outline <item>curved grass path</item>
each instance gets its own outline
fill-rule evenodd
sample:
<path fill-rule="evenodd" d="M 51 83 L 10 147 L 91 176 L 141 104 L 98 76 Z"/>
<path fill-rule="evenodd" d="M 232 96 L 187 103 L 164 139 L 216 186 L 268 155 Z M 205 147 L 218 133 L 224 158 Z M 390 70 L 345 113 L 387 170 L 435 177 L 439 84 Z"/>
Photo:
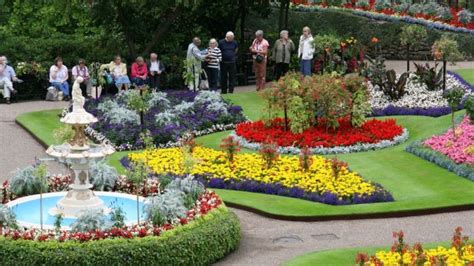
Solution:
<path fill-rule="evenodd" d="M 337 157 L 349 163 L 350 167 L 367 179 L 379 183 L 392 193 L 396 202 L 366 204 L 342 206 L 334 206 L 292 198 L 254 193 L 226 190 L 216 190 L 226 203 L 243 207 L 267 214 L 289 219 L 310 217 L 315 219 L 334 218 L 338 216 L 357 215 L 363 217 L 370 214 L 377 214 L 394 213 L 402 211 L 413 211 L 461 206 L 465 209 L 474 209 L 474 182 L 469 181 L 431 163 L 404 151 L 405 146 L 411 141 L 427 137 L 444 131 L 449 125 L 449 116 L 436 118 L 413 116 L 397 116 L 397 122 L 408 129 L 411 136 L 408 141 L 395 147 L 375 151 L 338 155 Z M 60 125 L 57 116 L 59 110 L 28 113 L 23 114 L 17 117 L 17 122 L 35 135 L 39 140 L 48 145 L 53 143 L 52 131 Z M 224 96 L 235 104 L 241 105 L 249 118 L 253 120 L 261 118 L 263 102 L 255 92 L 250 92 Z M 197 142 L 209 147 L 218 149 L 221 139 L 230 132 L 221 132 L 197 138 Z M 118 161 L 127 152 L 120 152 L 115 154 L 109 159 L 110 163 L 120 170 L 121 166 Z M 242 152 L 251 152 L 246 149 Z"/>

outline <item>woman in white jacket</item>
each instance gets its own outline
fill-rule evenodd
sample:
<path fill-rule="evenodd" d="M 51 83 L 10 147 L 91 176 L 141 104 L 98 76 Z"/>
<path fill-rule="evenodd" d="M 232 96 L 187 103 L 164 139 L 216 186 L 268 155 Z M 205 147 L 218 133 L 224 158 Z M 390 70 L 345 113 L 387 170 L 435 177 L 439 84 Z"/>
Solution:
<path fill-rule="evenodd" d="M 300 38 L 298 51 L 298 55 L 300 60 L 300 72 L 301 72 L 303 76 L 307 76 L 311 75 L 311 67 L 313 56 L 314 51 L 313 42 L 313 37 L 312 37 L 310 28 L 306 26 L 306 27 L 303 28 L 303 33 Z"/>

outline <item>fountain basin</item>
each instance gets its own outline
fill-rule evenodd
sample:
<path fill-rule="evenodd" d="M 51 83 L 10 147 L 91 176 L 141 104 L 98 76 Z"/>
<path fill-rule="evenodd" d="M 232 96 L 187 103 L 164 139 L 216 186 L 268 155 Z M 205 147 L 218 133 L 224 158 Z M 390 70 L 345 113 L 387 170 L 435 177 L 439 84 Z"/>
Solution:
<path fill-rule="evenodd" d="M 23 227 L 32 228 L 40 228 L 40 194 L 20 198 L 12 201 L 6 204 L 16 216 L 18 224 Z M 112 205 L 121 206 L 125 214 L 125 224 L 130 225 L 137 224 L 136 195 L 114 192 L 110 192 L 94 191 L 94 194 L 103 201 L 106 208 L 110 208 Z M 54 229 L 54 223 L 56 218 L 51 210 L 55 209 L 59 201 L 66 196 L 67 192 L 56 192 L 52 193 L 45 193 L 42 195 L 43 199 L 43 229 Z M 61 225 L 61 229 L 66 230 L 70 230 L 71 224 L 75 222 L 76 218 L 64 217 Z M 143 209 L 145 198 L 139 196 L 139 206 L 140 220 L 142 221 L 144 217 L 143 213 Z"/>

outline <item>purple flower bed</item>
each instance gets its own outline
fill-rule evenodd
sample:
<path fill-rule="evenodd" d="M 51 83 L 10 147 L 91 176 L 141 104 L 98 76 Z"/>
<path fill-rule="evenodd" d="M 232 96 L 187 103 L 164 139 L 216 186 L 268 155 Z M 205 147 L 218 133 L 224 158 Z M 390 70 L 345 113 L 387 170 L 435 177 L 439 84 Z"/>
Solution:
<path fill-rule="evenodd" d="M 219 125 L 231 125 L 246 121 L 241 107 L 225 103 L 225 108 L 227 112 L 221 112 L 208 108 L 213 102 L 207 102 L 197 105 L 193 105 L 191 112 L 186 112 L 178 113 L 176 118 L 172 122 L 161 125 L 156 124 L 156 115 L 169 110 L 158 104 L 150 108 L 144 115 L 144 129 L 150 132 L 156 145 L 163 145 L 171 142 L 175 142 L 184 134 L 190 132 L 206 130 Z M 127 121 L 120 123 L 114 123 L 106 118 L 106 112 L 100 111 L 98 107 L 102 103 L 109 100 L 113 100 L 121 106 L 128 106 L 120 97 L 113 98 L 106 96 L 96 100 L 89 100 L 85 106 L 86 110 L 98 118 L 100 121 L 90 126 L 91 128 L 105 136 L 109 140 L 117 147 L 127 147 L 130 149 L 140 149 L 143 145 L 140 136 L 142 129 L 140 125 L 133 121 Z M 196 97 L 198 93 L 190 91 L 170 91 L 165 94 L 171 108 L 184 102 L 192 103 Z"/>

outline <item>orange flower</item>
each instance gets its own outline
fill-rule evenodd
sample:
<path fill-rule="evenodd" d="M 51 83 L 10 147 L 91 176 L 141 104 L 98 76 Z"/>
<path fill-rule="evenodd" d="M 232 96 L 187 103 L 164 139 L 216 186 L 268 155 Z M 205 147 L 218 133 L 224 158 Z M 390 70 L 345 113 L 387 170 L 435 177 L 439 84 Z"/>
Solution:
<path fill-rule="evenodd" d="M 372 43 L 378 43 L 379 41 L 379 39 L 375 37 L 374 36 L 371 40 Z"/>

